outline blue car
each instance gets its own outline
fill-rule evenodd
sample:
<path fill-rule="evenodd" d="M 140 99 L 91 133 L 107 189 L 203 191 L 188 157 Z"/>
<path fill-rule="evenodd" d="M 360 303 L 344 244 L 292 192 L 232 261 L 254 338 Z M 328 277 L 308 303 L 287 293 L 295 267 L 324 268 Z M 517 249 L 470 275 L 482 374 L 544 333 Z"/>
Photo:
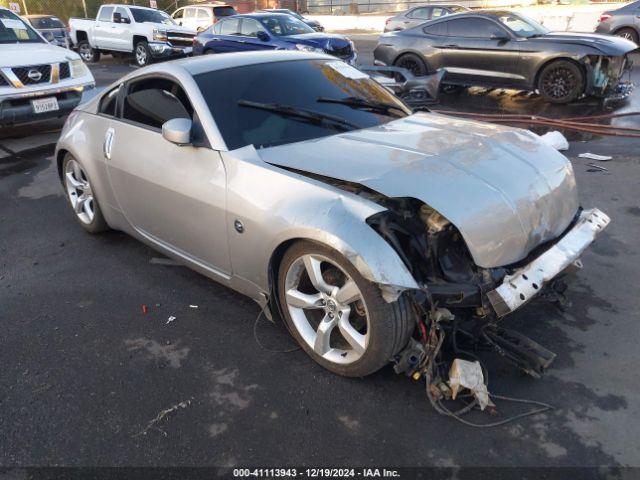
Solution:
<path fill-rule="evenodd" d="M 353 43 L 347 38 L 340 35 L 317 32 L 300 20 L 290 15 L 273 13 L 251 13 L 253 14 L 236 15 L 225 18 L 198 35 L 194 41 L 193 55 L 197 55 L 213 53 L 222 53 L 258 50 L 297 50 L 327 53 L 354 65 L 357 55 Z"/>

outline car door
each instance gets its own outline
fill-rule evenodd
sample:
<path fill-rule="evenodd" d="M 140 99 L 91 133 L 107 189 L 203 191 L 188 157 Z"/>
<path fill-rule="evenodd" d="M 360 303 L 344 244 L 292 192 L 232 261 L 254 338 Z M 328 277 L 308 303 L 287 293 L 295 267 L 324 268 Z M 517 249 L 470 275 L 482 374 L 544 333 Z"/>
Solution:
<path fill-rule="evenodd" d="M 222 53 L 242 51 L 244 42 L 240 34 L 240 18 L 236 17 L 232 17 L 218 22 L 215 27 L 217 34 L 213 36 L 210 44 L 210 48 L 213 48 L 216 53 Z"/>
<path fill-rule="evenodd" d="M 190 146 L 179 146 L 164 139 L 161 132 L 162 125 L 171 118 L 194 118 L 194 136 L 203 136 L 198 127 L 197 116 L 184 90 L 177 81 L 165 76 L 154 76 L 144 78 L 124 85 L 119 98 L 120 108 L 119 114 L 105 134 L 104 154 L 110 181 L 118 206 L 132 227 L 146 239 L 222 277 L 226 277 L 230 271 L 226 227 L 226 175 L 220 154 L 210 148 Z"/>
<path fill-rule="evenodd" d="M 213 24 L 213 14 L 211 8 L 198 8 L 196 12 L 196 31 L 200 32 L 206 29 Z"/>
<path fill-rule="evenodd" d="M 447 68 L 447 79 L 478 84 L 517 85 L 525 81 L 519 70 L 520 45 L 517 40 L 498 23 L 486 18 L 469 17 L 446 20 L 447 34 L 439 37 L 436 45 L 442 52 L 442 66 Z"/>
<path fill-rule="evenodd" d="M 177 24 L 181 26 L 183 25 L 184 15 L 185 8 L 181 8 L 177 10 L 172 14 L 172 17 Z"/>
<path fill-rule="evenodd" d="M 426 22 L 432 18 L 432 7 L 419 7 L 414 9 L 407 13 L 406 17 L 402 20 L 402 28 L 411 28 L 419 25 Z"/>
<path fill-rule="evenodd" d="M 94 25 L 94 37 L 93 39 L 96 47 L 106 49 L 111 48 L 111 32 L 113 24 L 112 17 L 114 10 L 114 6 L 102 6 L 100 9 Z"/>
<path fill-rule="evenodd" d="M 131 20 L 128 11 L 123 7 L 119 6 L 115 8 L 114 17 L 118 14 L 120 15 L 120 22 L 118 23 L 114 21 L 111 28 L 111 44 L 113 49 L 123 51 L 130 51 L 132 46 Z"/>
<path fill-rule="evenodd" d="M 255 19 L 245 17 L 241 19 L 240 28 L 241 41 L 239 40 L 241 51 L 262 50 L 271 50 L 275 48 L 270 41 L 264 41 L 258 38 L 258 32 L 263 32 L 269 35 L 265 28 Z"/>
<path fill-rule="evenodd" d="M 182 22 L 182 26 L 183 26 L 195 31 L 196 29 L 196 9 L 193 7 L 186 7 L 184 10 L 184 16 Z"/>

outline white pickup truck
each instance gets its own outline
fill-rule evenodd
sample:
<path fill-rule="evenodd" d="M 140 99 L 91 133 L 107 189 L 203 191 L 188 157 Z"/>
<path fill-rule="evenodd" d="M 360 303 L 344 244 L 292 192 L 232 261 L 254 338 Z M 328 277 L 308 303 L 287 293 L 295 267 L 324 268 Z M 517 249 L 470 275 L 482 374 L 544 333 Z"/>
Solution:
<path fill-rule="evenodd" d="M 151 8 L 112 4 L 100 6 L 96 20 L 71 18 L 69 22 L 71 40 L 85 62 L 98 62 L 101 53 L 134 54 L 137 65 L 144 66 L 156 60 L 188 55 L 192 52 L 193 39 L 196 35 L 195 31 L 179 25 L 165 12 Z"/>
<path fill-rule="evenodd" d="M 0 7 L 0 127 L 16 124 L 64 116 L 73 110 L 81 101 L 83 92 L 94 87 L 95 83 L 94 78 L 88 68 L 76 53 L 64 48 L 49 44 L 41 35 L 22 19 L 7 9 Z"/>

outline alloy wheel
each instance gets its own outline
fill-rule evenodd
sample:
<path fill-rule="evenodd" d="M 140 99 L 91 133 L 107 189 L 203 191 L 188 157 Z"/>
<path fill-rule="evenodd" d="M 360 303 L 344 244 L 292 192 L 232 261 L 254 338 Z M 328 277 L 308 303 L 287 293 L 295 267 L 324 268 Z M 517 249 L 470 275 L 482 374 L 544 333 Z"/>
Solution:
<path fill-rule="evenodd" d="M 88 43 L 84 43 L 80 46 L 78 54 L 82 57 L 83 61 L 88 62 L 92 61 L 93 57 L 93 52 L 91 47 Z"/>
<path fill-rule="evenodd" d="M 136 48 L 136 60 L 138 64 L 138 65 L 143 66 L 147 64 L 147 52 L 144 46 L 139 44 Z"/>
<path fill-rule="evenodd" d="M 315 254 L 307 254 L 298 258 L 290 265 L 285 278 L 285 297 L 286 305 L 294 326 L 306 344 L 318 355 L 331 362 L 344 365 L 353 363 L 362 357 L 368 345 L 369 339 L 369 318 L 363 296 L 355 281 L 334 262 L 323 256 Z"/>
<path fill-rule="evenodd" d="M 71 159 L 66 164 L 64 175 L 65 186 L 70 203 L 81 222 L 88 225 L 93 221 L 95 215 L 94 204 L 94 198 L 90 184 L 86 175 L 79 163 L 75 160 Z"/>
<path fill-rule="evenodd" d="M 547 95 L 556 99 L 561 99 L 569 96 L 578 87 L 578 80 L 575 75 L 570 69 L 562 67 L 558 67 L 546 73 L 542 81 L 542 87 Z"/>

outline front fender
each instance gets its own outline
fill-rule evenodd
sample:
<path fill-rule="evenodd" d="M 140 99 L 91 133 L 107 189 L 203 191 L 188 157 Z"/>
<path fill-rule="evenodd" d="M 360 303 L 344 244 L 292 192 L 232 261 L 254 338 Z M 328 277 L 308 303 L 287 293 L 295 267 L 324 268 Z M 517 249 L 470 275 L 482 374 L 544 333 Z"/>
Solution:
<path fill-rule="evenodd" d="M 381 286 L 386 299 L 393 300 L 404 290 L 418 288 L 416 281 L 396 253 L 366 222 L 366 218 L 385 209 L 379 205 L 356 195 L 299 174 L 265 163 L 251 145 L 231 152 L 222 152 L 227 174 L 227 204 L 230 253 L 233 275 L 252 282 L 265 293 L 270 292 L 269 269 L 272 254 L 284 243 L 292 240 L 303 239 L 319 242 L 337 250 L 355 266 L 364 278 Z M 240 234 L 232 226 L 237 219 L 244 225 L 244 231 Z"/>

